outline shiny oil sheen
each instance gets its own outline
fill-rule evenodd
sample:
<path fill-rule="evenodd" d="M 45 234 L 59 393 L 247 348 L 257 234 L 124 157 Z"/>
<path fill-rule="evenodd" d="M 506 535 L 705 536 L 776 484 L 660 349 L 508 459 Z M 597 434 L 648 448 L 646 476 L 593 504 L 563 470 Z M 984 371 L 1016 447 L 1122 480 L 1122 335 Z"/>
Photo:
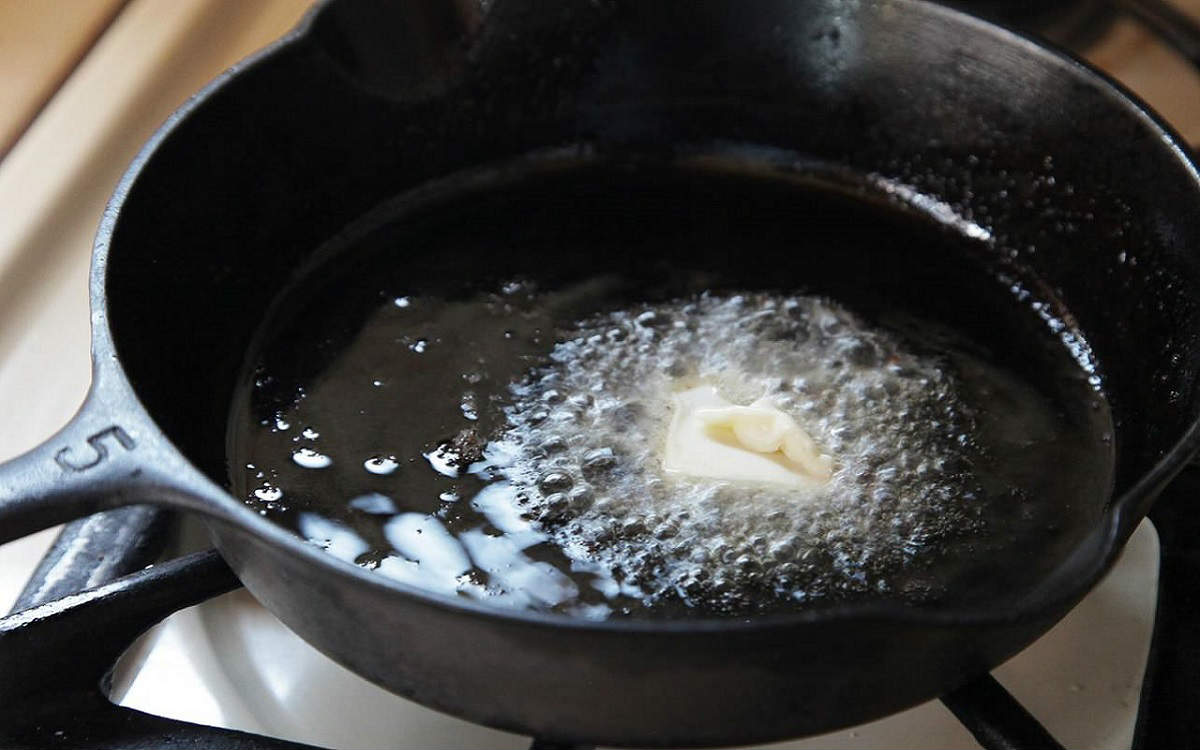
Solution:
<path fill-rule="evenodd" d="M 317 253 L 325 262 L 299 275 L 260 332 L 231 416 L 230 451 L 234 489 L 247 503 L 343 559 L 434 592 L 593 618 L 740 615 L 883 597 L 925 607 L 1017 598 L 1057 563 L 1100 513 L 1112 485 L 1112 427 L 1098 365 L 1055 301 L 1031 293 L 1037 286 L 983 233 L 945 226 L 952 217 L 914 197 L 807 171 L 785 175 L 704 163 L 693 167 L 587 164 L 472 179 L 506 188 L 441 201 L 436 192 L 382 208 Z M 791 406 L 822 402 L 808 417 L 850 420 L 871 391 L 848 373 L 909 364 L 912 410 L 891 415 L 894 425 L 863 436 L 828 431 L 859 457 L 820 503 L 789 503 L 787 495 L 731 484 L 664 482 L 655 465 L 654 401 L 638 390 L 652 371 L 693 378 L 739 368 L 746 355 L 724 367 L 714 355 L 664 358 L 660 348 L 692 320 L 706 346 L 761 334 L 767 341 L 813 330 L 812 354 L 825 369 L 815 393 L 795 392 L 804 362 L 777 358 L 769 375 L 787 381 Z M 588 349 L 622 376 L 594 382 L 564 372 L 589 372 L 580 352 Z M 744 324 L 799 307 L 796 326 L 767 330 Z M 598 419 L 589 430 L 547 429 L 573 409 Z M 622 433 L 644 437 L 642 455 L 618 444 Z M 713 309 L 732 304 L 746 308 L 715 323 Z M 856 362 L 863 340 L 884 354 Z M 924 407 L 952 401 L 942 417 Z M 594 406 L 598 396 L 610 401 L 611 415 Z"/>

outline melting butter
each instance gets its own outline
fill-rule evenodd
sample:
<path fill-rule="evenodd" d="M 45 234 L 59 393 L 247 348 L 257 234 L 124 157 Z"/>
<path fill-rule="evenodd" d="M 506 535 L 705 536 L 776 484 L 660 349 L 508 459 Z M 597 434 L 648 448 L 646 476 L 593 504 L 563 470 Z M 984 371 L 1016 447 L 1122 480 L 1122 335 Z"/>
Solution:
<path fill-rule="evenodd" d="M 822 453 L 808 434 L 789 415 L 777 408 L 769 398 L 760 399 L 749 406 L 739 406 L 725 400 L 714 386 L 703 385 L 674 394 L 672 416 L 663 457 L 663 466 L 665 471 L 725 480 L 775 483 L 800 487 L 819 485 L 830 479 L 832 472 L 832 457 Z"/>

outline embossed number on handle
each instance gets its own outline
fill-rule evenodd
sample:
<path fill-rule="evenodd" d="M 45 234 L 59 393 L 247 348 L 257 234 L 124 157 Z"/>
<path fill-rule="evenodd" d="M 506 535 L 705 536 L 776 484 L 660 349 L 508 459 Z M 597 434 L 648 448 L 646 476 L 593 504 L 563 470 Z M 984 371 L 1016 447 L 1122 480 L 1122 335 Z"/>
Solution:
<path fill-rule="evenodd" d="M 55 461 L 65 472 L 83 472 L 98 465 L 108 458 L 109 451 L 105 441 L 114 442 L 127 450 L 132 450 L 137 443 L 119 426 L 113 425 L 88 437 L 87 442 L 95 454 L 88 462 L 78 463 L 72 459 L 72 455 L 75 451 L 70 447 L 63 447 L 55 453 Z"/>

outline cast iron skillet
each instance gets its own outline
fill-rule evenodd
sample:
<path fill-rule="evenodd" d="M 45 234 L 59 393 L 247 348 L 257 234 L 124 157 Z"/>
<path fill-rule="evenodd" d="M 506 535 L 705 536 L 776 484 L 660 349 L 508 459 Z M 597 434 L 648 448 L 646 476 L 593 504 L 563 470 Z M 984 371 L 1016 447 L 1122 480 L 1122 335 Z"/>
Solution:
<path fill-rule="evenodd" d="M 42 446 L 0 468 L 0 542 L 100 509 L 151 501 L 207 516 L 216 545 L 252 593 L 306 640 L 358 673 L 404 696 L 475 721 L 544 738 L 633 745 L 708 745 L 768 741 L 862 722 L 930 698 L 1003 661 L 1050 627 L 1099 579 L 1160 490 L 1197 449 L 1200 307 L 1200 180 L 1177 137 L 1113 83 L 1082 64 L 1009 32 L 941 7 L 919 2 L 562 0 L 553 3 L 497 2 L 485 18 L 441 4 L 325 3 L 280 45 L 218 80 L 174 115 L 140 154 L 116 191 L 97 236 L 91 282 L 94 376 L 88 399 L 72 422 Z M 226 492 L 225 416 L 246 347 L 271 298 L 314 247 L 373 206 L 435 178 L 542 149 L 587 144 L 587 153 L 668 160 L 694 146 L 733 141 L 795 153 L 914 192 L 962 226 L 986 229 L 994 251 L 1032 270 L 1069 311 L 1100 359 L 1117 422 L 1117 486 L 1101 520 L 1062 565 L 1012 607 L 929 611 L 876 605 L 741 620 L 588 622 L 510 611 L 434 596 L 340 562 L 261 517 Z"/>

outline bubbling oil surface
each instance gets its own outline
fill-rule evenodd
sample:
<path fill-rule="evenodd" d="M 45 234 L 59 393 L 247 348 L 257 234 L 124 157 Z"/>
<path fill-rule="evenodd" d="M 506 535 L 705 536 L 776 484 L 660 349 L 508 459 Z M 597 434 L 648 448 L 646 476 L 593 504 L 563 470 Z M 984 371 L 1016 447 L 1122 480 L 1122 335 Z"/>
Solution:
<path fill-rule="evenodd" d="M 789 199 L 821 219 L 797 240 L 760 215 L 747 232 L 708 232 L 702 212 L 649 224 L 625 192 L 614 211 L 634 234 L 595 230 L 596 188 L 596 174 L 559 176 L 523 184 L 500 202 L 442 207 L 347 254 L 339 273 L 303 281 L 286 294 L 253 355 L 231 421 L 232 482 L 246 502 L 340 558 L 436 593 L 584 617 L 741 615 L 882 598 L 925 607 L 1016 598 L 1063 557 L 1104 505 L 1112 478 L 1111 420 L 1103 398 L 1070 352 L 982 266 L 946 254 L 947 235 L 899 214 L 813 193 L 736 178 L 729 183 L 755 212 Z M 704 383 L 739 405 L 768 395 L 834 457 L 834 476 L 825 486 L 803 489 L 666 474 L 660 460 L 674 391 Z M 720 269 L 740 252 L 761 261 L 811 247 L 812 273 L 789 290 L 767 268 L 765 283 Z M 916 271 L 888 274 L 890 282 L 850 284 L 835 268 L 892 257 L 907 254 Z M 479 259 L 478 278 L 469 284 L 442 272 L 447 258 Z M 976 323 L 930 314 L 929 293 L 948 308 L 966 302 Z M 527 212 L 578 189 L 566 212 L 539 216 L 536 231 Z M 496 264 L 496 254 L 512 249 L 533 260 L 527 266 Z M 398 251 L 415 247 L 425 260 L 395 264 Z M 646 263 L 621 263 L 616 243 Z"/>
<path fill-rule="evenodd" d="M 936 357 L 915 355 L 895 336 L 867 325 L 836 303 L 818 298 L 756 293 L 698 297 L 615 311 L 586 321 L 554 347 L 547 364 L 511 388 L 512 402 L 504 407 L 507 423 L 482 454 L 484 470 L 502 473 L 517 502 L 577 564 L 590 566 L 608 580 L 620 577 L 648 605 L 668 598 L 710 610 L 734 611 L 784 602 L 881 592 L 912 583 L 895 574 L 931 544 L 976 537 L 981 520 L 978 483 L 966 466 L 978 457 L 972 408 L 960 397 L 961 383 Z M 746 405 L 766 395 L 800 423 L 837 464 L 831 482 L 811 489 L 664 474 L 660 466 L 674 391 L 710 383 L 729 401 Z M 995 378 L 995 388 L 1019 387 Z"/>

